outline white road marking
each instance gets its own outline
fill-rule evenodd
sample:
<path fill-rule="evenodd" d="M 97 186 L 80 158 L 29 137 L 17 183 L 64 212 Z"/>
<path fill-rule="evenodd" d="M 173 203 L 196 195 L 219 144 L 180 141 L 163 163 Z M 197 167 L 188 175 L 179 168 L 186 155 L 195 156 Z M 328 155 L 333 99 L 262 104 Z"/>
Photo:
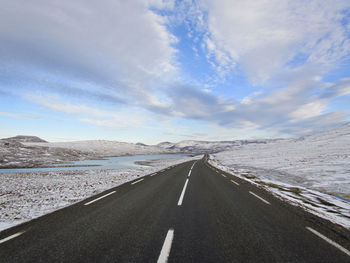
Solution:
<path fill-rule="evenodd" d="M 223 174 L 221 174 L 222 176 L 226 178 L 227 176 Z"/>
<path fill-rule="evenodd" d="M 154 173 L 149 176 L 153 176 L 157 173 Z"/>
<path fill-rule="evenodd" d="M 141 179 L 137 181 L 136 181 L 130 184 L 133 185 L 140 182 L 144 180 L 145 179 Z"/>
<path fill-rule="evenodd" d="M 23 232 L 19 232 L 8 237 L 0 240 L 0 244 L 10 240 L 19 236 L 23 234 L 25 231 L 21 231 Z"/>
<path fill-rule="evenodd" d="M 113 191 L 100 197 L 86 203 L 83 205 L 89 205 L 97 201 L 110 195 L 116 192 L 117 191 Z"/>
<path fill-rule="evenodd" d="M 186 179 L 186 181 L 181 194 L 178 202 L 178 206 L 181 206 L 183 201 L 184 196 L 187 186 L 189 179 Z"/>
<path fill-rule="evenodd" d="M 168 259 L 170 252 L 172 244 L 174 234 L 174 230 L 173 229 L 169 229 L 165 239 L 162 247 L 161 252 L 157 261 L 157 263 L 165 263 L 169 260 Z"/>
<path fill-rule="evenodd" d="M 239 185 L 239 183 L 238 183 L 233 180 L 231 180 L 231 182 L 237 185 Z"/>
<path fill-rule="evenodd" d="M 190 169 L 188 176 L 189 177 L 190 177 L 192 170 L 197 161 L 194 163 L 193 164 Z"/>
<path fill-rule="evenodd" d="M 197 161 L 195 162 L 194 162 L 191 168 L 191 170 L 192 170 Z"/>
<path fill-rule="evenodd" d="M 306 227 L 306 229 L 307 229 L 313 233 L 327 242 L 340 250 L 349 256 L 350 256 L 350 251 L 343 247 L 337 243 L 328 238 L 317 231 L 313 229 L 310 227 Z"/>
<path fill-rule="evenodd" d="M 191 168 L 188 174 L 188 177 L 190 177 L 192 169 Z"/>
<path fill-rule="evenodd" d="M 248 192 L 251 194 L 265 203 L 270 205 L 270 202 L 267 201 L 261 197 L 254 193 L 250 191 Z"/>

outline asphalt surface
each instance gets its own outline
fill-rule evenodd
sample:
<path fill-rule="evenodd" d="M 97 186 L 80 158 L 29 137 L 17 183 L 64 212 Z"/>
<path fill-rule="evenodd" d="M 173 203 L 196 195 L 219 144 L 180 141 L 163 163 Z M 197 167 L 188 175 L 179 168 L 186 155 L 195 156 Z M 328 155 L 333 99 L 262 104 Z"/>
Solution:
<path fill-rule="evenodd" d="M 349 231 L 288 204 L 243 180 L 212 168 L 202 160 L 181 164 L 151 176 L 147 176 L 112 189 L 71 206 L 0 233 L 0 262 L 158 262 L 220 262 L 350 262 L 350 236 Z"/>

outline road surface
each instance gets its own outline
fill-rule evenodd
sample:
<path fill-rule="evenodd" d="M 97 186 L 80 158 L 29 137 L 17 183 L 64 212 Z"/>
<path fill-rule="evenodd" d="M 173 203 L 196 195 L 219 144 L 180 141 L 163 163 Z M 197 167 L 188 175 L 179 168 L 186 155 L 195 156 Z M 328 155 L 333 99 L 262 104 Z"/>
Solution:
<path fill-rule="evenodd" d="M 211 167 L 203 159 L 196 162 L 192 161 L 175 166 L 165 170 L 133 181 L 109 190 L 71 206 L 0 233 L 0 262 L 161 262 L 319 262 L 350 262 L 350 236 L 349 232 L 313 215 L 279 200 L 267 192 L 254 186 L 247 182 L 231 175 L 223 173 Z"/>

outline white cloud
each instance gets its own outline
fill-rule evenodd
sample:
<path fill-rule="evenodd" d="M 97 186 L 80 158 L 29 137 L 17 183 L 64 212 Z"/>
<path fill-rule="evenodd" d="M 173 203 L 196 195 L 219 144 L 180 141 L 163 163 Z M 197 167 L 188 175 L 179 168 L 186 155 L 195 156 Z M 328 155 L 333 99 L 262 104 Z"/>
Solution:
<path fill-rule="evenodd" d="M 62 112 L 74 116 L 76 116 L 79 121 L 93 125 L 111 128 L 130 127 L 139 127 L 143 126 L 152 119 L 151 114 L 146 112 L 142 109 L 133 107 L 124 108 L 117 110 L 118 109 L 110 110 L 102 110 L 99 108 L 89 106 L 82 104 L 78 104 L 65 101 L 60 96 L 56 95 L 38 95 L 28 94 L 24 96 L 24 98 L 34 103 L 38 104 L 54 111 Z"/>
<path fill-rule="evenodd" d="M 218 0 L 216 1 L 204 1 L 208 12 L 208 30 L 213 42 L 209 46 L 217 49 L 230 54 L 232 60 L 241 64 L 252 83 L 259 83 L 271 79 L 282 70 L 295 67 L 299 63 L 305 63 L 321 65 L 328 68 L 333 66 L 346 56 L 350 50 L 350 42 L 343 26 L 341 12 L 345 7 L 349 7 L 349 1 L 332 1 L 328 0 L 322 1 L 315 0 L 311 1 L 298 1 L 280 0 L 266 1 L 244 0 Z"/>
<path fill-rule="evenodd" d="M 12 113 L 6 112 L 0 112 L 0 116 L 9 117 L 21 118 L 30 119 L 39 119 L 39 117 L 31 115 L 25 114 Z"/>
<path fill-rule="evenodd" d="M 296 110 L 291 113 L 290 116 L 291 117 L 295 120 L 292 121 L 296 121 L 302 119 L 302 120 L 305 119 L 312 118 L 321 115 L 327 108 L 327 104 L 324 102 L 326 101 L 318 100 L 314 100 L 316 101 L 312 101 L 301 106 Z"/>
<path fill-rule="evenodd" d="M 241 100 L 241 104 L 250 104 L 252 103 L 252 99 L 255 97 L 256 97 L 262 94 L 262 91 L 257 91 L 255 92 L 254 92 L 251 94 L 245 97 Z"/>
<path fill-rule="evenodd" d="M 167 18 L 153 12 L 150 8 L 172 9 L 173 5 L 172 1 L 144 1 L 140 0 L 130 1 L 117 0 L 87 1 L 82 0 L 72 1 L 55 1 L 35 0 L 30 2 L 23 0 L 14 1 L 6 0 L 1 2 L 0 17 L 0 34 L 1 38 L 0 63 L 8 70 L 21 66 L 25 72 L 45 72 L 49 75 L 54 75 L 56 79 L 72 79 L 76 81 L 97 83 L 97 86 L 119 93 L 122 97 L 140 104 L 152 104 L 153 101 L 143 102 L 143 96 L 139 96 L 140 93 L 152 93 L 155 84 L 172 75 L 176 72 L 176 50 L 172 45 L 178 40 L 167 29 Z M 13 78 L 19 79 L 23 76 L 19 74 Z M 37 86 L 41 85 L 38 79 Z M 46 82 L 53 81 L 49 78 Z"/>
<path fill-rule="evenodd" d="M 345 78 L 339 81 L 339 82 L 332 85 L 331 88 L 335 90 L 336 94 L 336 96 L 343 96 L 350 95 L 350 78 Z"/>
<path fill-rule="evenodd" d="M 101 110 L 97 108 L 95 108 L 88 106 L 79 104 L 79 105 L 68 103 L 70 102 L 64 102 L 59 96 L 55 95 L 44 96 L 42 95 L 27 94 L 23 97 L 30 101 L 35 103 L 46 107 L 53 110 L 62 112 L 70 114 L 81 114 L 88 115 L 96 117 L 110 117 L 115 116 L 115 113 Z"/>

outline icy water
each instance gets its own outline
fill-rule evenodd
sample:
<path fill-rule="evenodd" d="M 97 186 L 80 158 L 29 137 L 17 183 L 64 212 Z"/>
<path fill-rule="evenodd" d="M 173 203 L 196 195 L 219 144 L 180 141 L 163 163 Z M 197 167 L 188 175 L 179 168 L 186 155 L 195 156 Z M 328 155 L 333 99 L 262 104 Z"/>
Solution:
<path fill-rule="evenodd" d="M 134 168 L 145 167 L 142 165 L 137 164 L 134 162 L 147 161 L 161 159 L 179 159 L 188 156 L 187 154 L 155 154 L 151 155 L 135 155 L 129 156 L 111 157 L 101 160 L 92 160 L 78 161 L 65 164 L 58 164 L 61 166 L 67 165 L 71 165 L 75 167 L 56 167 L 42 168 L 38 168 L 0 169 L 0 173 L 5 173 L 28 172 L 40 172 L 51 171 L 74 170 L 79 170 L 116 169 L 121 169 Z"/>

